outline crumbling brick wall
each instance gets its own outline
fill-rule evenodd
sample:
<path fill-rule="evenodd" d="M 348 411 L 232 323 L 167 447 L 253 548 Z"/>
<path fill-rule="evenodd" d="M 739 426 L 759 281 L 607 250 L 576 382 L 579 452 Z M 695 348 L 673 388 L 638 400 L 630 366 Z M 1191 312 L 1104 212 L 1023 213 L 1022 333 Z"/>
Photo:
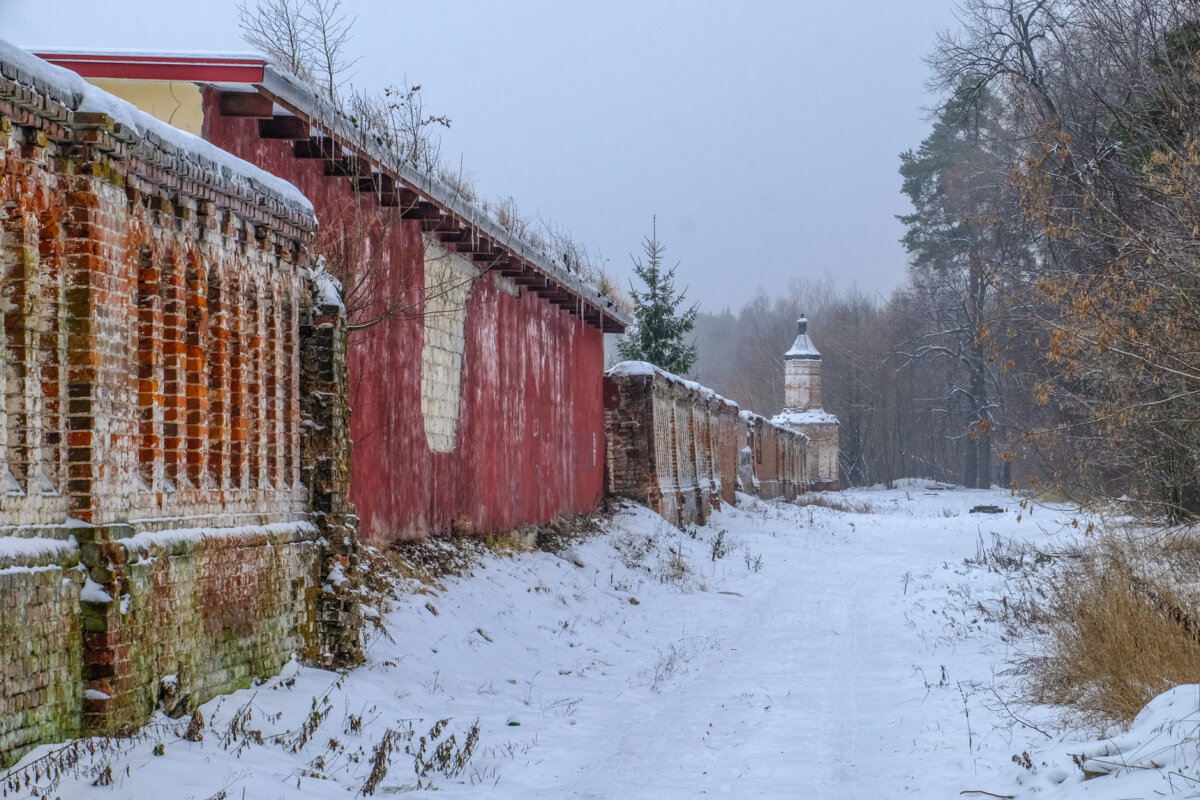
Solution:
<path fill-rule="evenodd" d="M 804 426 L 803 432 L 810 440 L 810 451 L 817 456 L 809 459 L 807 474 L 811 491 L 835 491 L 840 488 L 838 459 L 839 449 L 839 426 L 835 423 L 818 423 Z"/>
<path fill-rule="evenodd" d="M 7 765 L 16 755 L 41 742 L 77 735 L 81 730 L 83 694 L 81 680 L 83 665 L 80 607 L 80 591 L 85 579 L 84 572 L 74 568 L 79 561 L 79 548 L 73 541 L 43 538 L 22 538 L 18 547 L 8 547 L 0 565 L 0 701 L 0 767 Z"/>
<path fill-rule="evenodd" d="M 737 482 L 737 406 L 703 387 L 647 365 L 634 362 L 617 366 L 605 374 L 606 488 L 610 495 L 631 498 L 652 508 L 679 527 L 705 523 L 712 509 L 734 500 Z"/>
<path fill-rule="evenodd" d="M 355 519 L 347 498 L 349 474 L 343 312 L 336 306 L 314 308 L 314 289 L 303 260 L 315 221 L 307 205 L 242 173 L 236 164 L 211 162 L 162 138 L 146 137 L 103 114 L 80 111 L 77 88 L 52 86 L 0 55 L 0 399 L 0 766 L 35 744 L 85 732 L 118 730 L 144 721 L 157 705 L 178 712 L 276 671 L 294 651 L 322 664 L 359 658 L 353 587 Z"/>
<path fill-rule="evenodd" d="M 743 442 L 748 451 L 744 455 L 744 463 L 748 463 L 748 468 L 744 468 L 742 480 L 744 490 L 764 498 L 781 498 L 792 499 L 810 488 L 807 463 L 808 441 L 804 435 L 773 423 L 762 416 L 743 410 L 739 416 L 745 435 Z"/>
<path fill-rule="evenodd" d="M 318 636 L 319 651 L 312 659 L 324 665 L 345 665 L 362 660 L 359 633 L 362 623 L 354 582 L 359 563 L 357 520 L 349 495 L 351 480 L 351 435 L 347 363 L 348 327 L 344 308 L 321 297 L 325 292 L 317 292 L 312 311 L 302 326 L 300 369 L 302 393 L 302 414 L 306 433 L 302 440 L 302 481 L 309 489 L 312 515 L 325 546 L 321 572 Z"/>

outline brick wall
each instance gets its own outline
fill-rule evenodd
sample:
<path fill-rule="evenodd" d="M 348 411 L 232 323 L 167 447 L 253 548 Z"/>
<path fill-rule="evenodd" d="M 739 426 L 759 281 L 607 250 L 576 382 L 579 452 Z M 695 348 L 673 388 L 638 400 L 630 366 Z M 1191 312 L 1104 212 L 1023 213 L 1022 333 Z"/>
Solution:
<path fill-rule="evenodd" d="M 356 560 L 355 521 L 348 497 L 349 451 L 344 314 L 338 306 L 317 306 L 303 258 L 315 222 L 307 206 L 240 173 L 237 165 L 218 164 L 160 138 L 143 137 L 105 115 L 79 112 L 77 91 L 49 88 L 0 56 L 0 547 L 0 767 L 32 745 L 86 732 L 118 730 L 144 721 L 158 704 L 176 713 L 276 671 L 294 651 L 323 665 L 359 658 L 352 578 Z"/>
<path fill-rule="evenodd" d="M 181 713 L 214 696 L 248 686 L 254 678 L 273 676 L 294 652 L 315 661 L 319 657 L 318 602 L 322 550 L 311 524 L 281 525 L 143 533 L 122 542 L 119 588 L 110 602 L 82 602 L 85 688 L 110 696 L 84 700 L 84 730 L 121 730 L 143 722 L 161 704 L 167 712 Z"/>
<path fill-rule="evenodd" d="M 5 766 L 16 755 L 41 742 L 78 734 L 81 726 L 83 694 L 81 680 L 83 660 L 79 593 L 85 578 L 83 571 L 74 568 L 79 562 L 79 547 L 70 541 L 44 538 L 23 538 L 19 548 L 9 547 L 5 558 L 0 560 L 0 681 L 0 767 Z"/>
<path fill-rule="evenodd" d="M 810 451 L 816 455 L 810 459 L 808 474 L 811 491 L 837 491 L 840 487 L 838 465 L 839 443 L 839 427 L 837 423 L 818 423 L 804 426 L 803 431 L 810 440 Z"/>
<path fill-rule="evenodd" d="M 609 495 L 627 497 L 647 505 L 678 526 L 704 523 L 712 509 L 735 500 L 737 481 L 738 406 L 698 385 L 636 361 L 620 365 L 606 373 L 604 384 L 605 422 L 607 446 L 605 479 Z"/>
<path fill-rule="evenodd" d="M 809 489 L 811 484 L 808 471 L 809 440 L 804 435 L 773 423 L 765 418 L 743 410 L 738 417 L 744 427 L 746 445 L 749 449 L 745 459 L 749 465 L 751 486 L 745 489 L 764 498 L 780 498 L 793 499 L 799 494 Z"/>

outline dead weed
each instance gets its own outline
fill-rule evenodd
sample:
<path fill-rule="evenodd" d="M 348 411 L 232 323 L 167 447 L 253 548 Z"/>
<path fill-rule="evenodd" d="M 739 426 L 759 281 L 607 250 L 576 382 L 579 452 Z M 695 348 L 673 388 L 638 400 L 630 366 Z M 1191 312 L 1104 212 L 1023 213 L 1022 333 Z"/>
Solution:
<path fill-rule="evenodd" d="M 1200 627 L 1191 605 L 1181 598 L 1176 588 L 1176 578 L 1165 572 L 1148 575 L 1152 563 L 1145 554 L 1110 538 L 1041 584 L 1046 648 L 1042 656 L 1027 662 L 1031 700 L 1071 706 L 1085 721 L 1100 724 L 1129 721 L 1156 695 L 1176 685 L 1200 682 Z"/>

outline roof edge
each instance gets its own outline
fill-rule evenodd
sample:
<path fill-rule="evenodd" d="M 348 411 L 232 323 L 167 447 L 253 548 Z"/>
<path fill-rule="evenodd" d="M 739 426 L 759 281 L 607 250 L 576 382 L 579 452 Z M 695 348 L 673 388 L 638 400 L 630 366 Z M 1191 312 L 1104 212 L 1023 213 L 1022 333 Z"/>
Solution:
<path fill-rule="evenodd" d="M 625 328 L 634 322 L 632 315 L 617 306 L 614 301 L 580 278 L 551 262 L 533 245 L 511 231 L 504 229 L 484 212 L 430 174 L 419 171 L 406 163 L 396 163 L 395 156 L 377 142 L 364 135 L 363 130 L 353 125 L 333 106 L 310 89 L 302 80 L 271 64 L 266 64 L 261 86 L 264 91 L 308 117 L 311 123 L 324 128 L 350 146 L 357 148 L 410 188 L 457 216 L 521 259 L 560 283 L 567 289 L 597 308 L 600 313 Z"/>

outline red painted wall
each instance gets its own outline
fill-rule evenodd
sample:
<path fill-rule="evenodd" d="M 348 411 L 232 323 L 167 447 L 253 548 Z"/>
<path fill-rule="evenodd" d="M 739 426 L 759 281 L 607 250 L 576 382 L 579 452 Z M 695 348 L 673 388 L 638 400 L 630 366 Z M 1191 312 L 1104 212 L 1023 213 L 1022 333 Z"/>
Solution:
<path fill-rule="evenodd" d="M 362 522 L 360 535 L 375 543 L 449 533 L 453 527 L 478 533 L 508 530 L 524 523 L 544 523 L 561 514 L 595 509 L 603 494 L 604 420 L 602 396 L 603 336 L 599 330 L 534 294 L 509 295 L 485 275 L 475 283 L 469 303 L 461 384 L 462 392 L 456 449 L 444 454 L 429 451 L 421 408 L 421 362 L 423 323 L 418 311 L 352 334 L 349 361 L 353 447 L 351 496 Z M 221 117 L 213 90 L 205 96 L 205 137 L 215 144 L 297 185 L 313 202 L 319 220 L 333 220 L 355 197 L 347 178 L 326 177 L 321 159 L 295 159 L 291 142 L 259 139 L 256 119 Z M 403 221 L 389 229 L 386 243 L 388 282 L 417 299 L 423 280 L 423 241 L 418 221 Z"/>

